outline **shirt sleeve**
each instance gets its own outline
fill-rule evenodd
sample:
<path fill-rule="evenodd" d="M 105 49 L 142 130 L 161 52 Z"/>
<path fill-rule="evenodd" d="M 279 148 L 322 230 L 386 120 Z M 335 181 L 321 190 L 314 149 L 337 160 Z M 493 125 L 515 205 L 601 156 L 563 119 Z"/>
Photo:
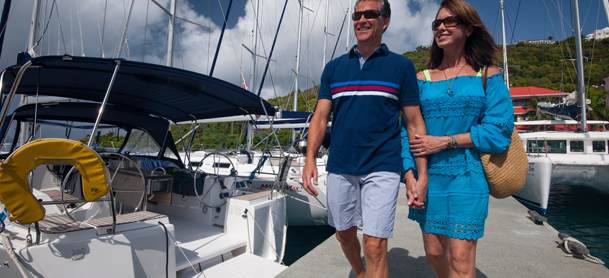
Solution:
<path fill-rule="evenodd" d="M 334 62 L 329 62 L 324 68 L 321 78 L 320 82 L 321 82 L 319 91 L 318 95 L 318 99 L 327 99 L 332 100 L 331 85 L 331 77 L 333 69 L 332 70 Z"/>
<path fill-rule="evenodd" d="M 511 97 L 508 89 L 503 82 L 503 74 L 496 74 L 487 78 L 486 103 L 486 107 L 480 124 L 472 127 L 470 133 L 471 138 L 475 146 L 482 151 L 492 153 L 501 153 L 509 147 L 514 126 L 514 121 L 513 117 L 514 113 Z"/>
<path fill-rule="evenodd" d="M 407 131 L 405 118 L 402 115 L 401 122 L 401 130 L 400 134 L 401 138 L 401 155 L 403 164 L 404 172 L 405 172 L 412 169 L 415 173 L 415 178 L 416 176 L 416 167 L 414 159 L 410 151 L 409 144 L 408 133 Z"/>
<path fill-rule="evenodd" d="M 413 62 L 409 59 L 405 58 L 407 62 L 406 63 L 406 68 L 404 78 L 404 82 L 402 85 L 402 89 L 400 93 L 400 102 L 402 106 L 411 105 L 419 105 L 419 88 L 417 80 L 415 68 Z"/>

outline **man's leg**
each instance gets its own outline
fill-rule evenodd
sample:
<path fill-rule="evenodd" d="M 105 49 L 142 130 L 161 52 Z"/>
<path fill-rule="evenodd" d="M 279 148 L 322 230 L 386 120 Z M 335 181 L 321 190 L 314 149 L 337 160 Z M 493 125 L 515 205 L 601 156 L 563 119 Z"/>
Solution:
<path fill-rule="evenodd" d="M 364 235 L 363 239 L 364 251 L 365 258 L 367 266 L 366 273 L 365 277 L 369 278 L 376 277 L 388 277 L 389 275 L 388 265 L 387 258 L 387 238 L 380 238 Z"/>
<path fill-rule="evenodd" d="M 360 182 L 362 185 L 361 191 L 364 243 L 364 253 L 366 261 L 366 277 L 389 277 L 389 271 L 387 261 L 387 239 L 392 237 L 397 199 L 401 174 L 393 172 L 377 172 L 366 175 Z"/>
<path fill-rule="evenodd" d="M 352 267 L 354 271 L 355 277 L 360 278 L 364 278 L 364 268 L 363 263 L 361 257 L 361 249 L 359 240 L 357 236 L 357 227 L 352 227 L 348 229 L 343 231 L 336 231 L 336 237 L 341 244 L 342 249 L 345 255 Z"/>
<path fill-rule="evenodd" d="M 355 275 L 359 278 L 364 278 L 364 269 L 361 257 L 361 247 L 357 233 L 357 227 L 362 226 L 361 210 L 359 177 L 355 176 L 343 175 L 333 173 L 329 173 L 327 179 L 327 191 L 328 223 L 337 230 L 336 235 L 337 239 L 341 244 L 342 249 L 345 255 L 352 267 Z"/>

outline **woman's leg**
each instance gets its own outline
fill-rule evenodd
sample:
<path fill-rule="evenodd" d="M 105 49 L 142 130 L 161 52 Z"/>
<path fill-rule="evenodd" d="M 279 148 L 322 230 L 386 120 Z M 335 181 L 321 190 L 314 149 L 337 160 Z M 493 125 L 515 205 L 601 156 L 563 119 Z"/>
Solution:
<path fill-rule="evenodd" d="M 467 240 L 463 239 L 449 238 L 448 243 L 448 259 L 450 266 L 450 273 L 449 277 L 476 277 L 476 272 L 475 264 L 476 252 L 477 240 Z"/>
<path fill-rule="evenodd" d="M 437 277 L 444 278 L 448 277 L 450 272 L 450 267 L 447 254 L 448 248 L 448 239 L 446 236 L 428 233 L 422 231 L 423 238 L 427 261 L 433 270 Z"/>

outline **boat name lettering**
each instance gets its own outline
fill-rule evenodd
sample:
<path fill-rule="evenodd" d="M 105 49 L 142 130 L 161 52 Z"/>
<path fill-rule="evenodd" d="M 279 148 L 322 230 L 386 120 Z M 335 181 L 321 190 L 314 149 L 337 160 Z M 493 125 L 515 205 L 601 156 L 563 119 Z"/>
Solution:
<path fill-rule="evenodd" d="M 280 189 L 294 191 L 300 191 L 300 187 L 290 185 L 286 185 L 282 186 L 280 185 L 278 185 L 274 188 Z M 275 187 L 273 185 L 273 184 L 262 184 L 260 187 L 260 189 L 266 189 Z"/>

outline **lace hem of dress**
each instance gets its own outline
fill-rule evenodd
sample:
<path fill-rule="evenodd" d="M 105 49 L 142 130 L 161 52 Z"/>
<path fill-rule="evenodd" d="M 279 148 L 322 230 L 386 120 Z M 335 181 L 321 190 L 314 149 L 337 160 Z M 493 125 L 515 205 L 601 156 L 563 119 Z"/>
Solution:
<path fill-rule="evenodd" d="M 511 119 L 509 120 L 498 118 L 490 117 L 486 117 L 482 119 L 482 123 L 485 124 L 491 124 L 497 126 L 501 131 L 502 135 L 506 138 L 510 138 L 512 134 L 512 131 L 514 127 L 514 123 Z"/>
<path fill-rule="evenodd" d="M 408 218 L 418 222 L 421 229 L 428 233 L 438 234 L 454 238 L 470 240 L 475 240 L 483 237 L 484 231 L 485 219 L 476 219 L 456 217 L 423 215 L 419 211 L 411 209 Z"/>
<path fill-rule="evenodd" d="M 480 114 L 482 109 L 485 105 L 485 97 L 477 96 L 456 96 L 454 97 L 445 97 L 440 101 L 437 99 L 429 99 L 421 100 L 422 115 L 426 118 L 431 118 L 463 116 L 466 115 L 476 116 Z"/>
<path fill-rule="evenodd" d="M 461 153 L 457 150 L 453 151 L 442 151 L 432 155 L 429 162 L 428 173 L 434 175 L 455 176 L 464 174 L 468 172 L 472 172 L 480 174 L 484 172 L 479 156 L 479 155 L 476 151 L 474 155 L 470 149 L 464 149 Z"/>

